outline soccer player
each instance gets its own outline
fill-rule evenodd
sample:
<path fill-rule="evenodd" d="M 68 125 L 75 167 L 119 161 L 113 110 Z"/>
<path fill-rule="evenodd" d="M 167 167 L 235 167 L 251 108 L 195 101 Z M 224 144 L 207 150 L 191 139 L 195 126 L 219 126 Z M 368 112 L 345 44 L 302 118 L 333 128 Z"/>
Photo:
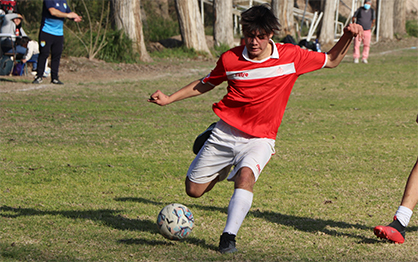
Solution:
<path fill-rule="evenodd" d="M 215 68 L 206 77 L 192 82 L 169 96 L 158 90 L 147 101 L 163 106 L 208 92 L 224 81 L 228 82 L 227 94 L 217 103 L 213 104 L 213 110 L 220 119 L 214 127 L 210 136 L 189 167 L 185 181 L 186 193 L 191 197 L 197 198 L 209 191 L 220 181 L 226 179 L 234 182 L 234 192 L 229 202 L 227 222 L 220 239 L 219 252 L 224 253 L 237 252 L 235 238 L 252 204 L 253 196 L 253 188 L 261 172 L 275 152 L 275 138 L 284 113 L 287 102 L 296 79 L 302 74 L 323 68 L 332 68 L 337 66 L 346 54 L 353 38 L 363 32 L 362 26 L 352 23 L 344 29 L 344 34 L 328 54 L 304 50 L 292 44 L 275 44 L 272 39 L 275 30 L 280 30 L 280 24 L 270 9 L 262 4 L 250 8 L 242 13 L 241 22 L 245 45 L 233 48 L 221 55 Z"/>
<path fill-rule="evenodd" d="M 386 239 L 392 242 L 400 244 L 404 242 L 405 238 L 405 229 L 409 223 L 411 216 L 412 218 L 413 210 L 416 205 L 418 201 L 418 158 L 408 178 L 405 188 L 401 203 L 396 212 L 393 220 L 388 226 L 384 226 L 380 225 L 375 227 L 374 230 L 375 235 L 380 238 Z M 418 114 L 416 121 L 418 124 Z"/>

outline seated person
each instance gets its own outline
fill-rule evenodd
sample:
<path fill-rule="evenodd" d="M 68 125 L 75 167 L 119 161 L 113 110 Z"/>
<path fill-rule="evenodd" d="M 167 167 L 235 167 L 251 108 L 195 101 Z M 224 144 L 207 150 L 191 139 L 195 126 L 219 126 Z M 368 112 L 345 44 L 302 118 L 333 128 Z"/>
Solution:
<path fill-rule="evenodd" d="M 39 55 L 39 45 L 37 41 L 33 40 L 32 40 L 28 37 L 24 36 L 16 41 L 17 42 L 16 51 L 18 53 L 19 53 L 25 49 L 26 51 L 23 56 L 22 59 L 20 59 L 22 63 L 25 63 L 30 60 L 35 61 L 33 64 L 32 72 L 36 72 L 37 66 L 37 62 Z"/>
<path fill-rule="evenodd" d="M 6 14 L 3 19 L 3 22 L 0 29 L 0 33 L 5 34 L 9 34 L 14 35 L 17 37 L 27 36 L 27 35 L 21 26 L 23 24 L 21 24 L 23 17 L 19 14 L 12 13 L 10 14 Z M 0 41 L 1 47 L 4 53 L 13 53 L 13 49 L 15 44 L 14 40 L 9 37 L 1 37 Z M 26 51 L 22 53 L 26 53 Z"/>

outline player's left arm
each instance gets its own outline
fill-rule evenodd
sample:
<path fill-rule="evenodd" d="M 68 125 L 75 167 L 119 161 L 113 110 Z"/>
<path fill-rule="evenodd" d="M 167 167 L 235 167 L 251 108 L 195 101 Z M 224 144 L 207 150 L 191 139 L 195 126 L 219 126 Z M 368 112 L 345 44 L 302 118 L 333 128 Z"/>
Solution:
<path fill-rule="evenodd" d="M 353 38 L 357 36 L 363 37 L 363 29 L 361 25 L 357 24 L 349 24 L 348 26 L 344 28 L 344 34 L 339 40 L 327 54 L 327 62 L 325 66 L 325 68 L 334 68 L 339 65 L 342 60 L 348 51 L 349 48 Z"/>

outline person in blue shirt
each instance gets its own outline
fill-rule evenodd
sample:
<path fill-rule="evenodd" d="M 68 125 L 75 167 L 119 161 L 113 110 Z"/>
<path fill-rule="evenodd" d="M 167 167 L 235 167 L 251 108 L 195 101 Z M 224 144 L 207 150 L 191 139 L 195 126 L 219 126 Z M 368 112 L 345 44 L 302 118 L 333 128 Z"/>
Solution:
<path fill-rule="evenodd" d="M 51 51 L 51 83 L 56 84 L 64 84 L 59 80 L 58 75 L 60 60 L 63 48 L 64 38 L 64 20 L 67 18 L 77 22 L 81 22 L 82 17 L 72 11 L 68 5 L 66 0 L 43 0 L 42 18 L 39 36 L 39 50 L 40 52 L 38 60 L 37 76 L 32 83 L 37 84 L 42 83 L 46 61 Z"/>

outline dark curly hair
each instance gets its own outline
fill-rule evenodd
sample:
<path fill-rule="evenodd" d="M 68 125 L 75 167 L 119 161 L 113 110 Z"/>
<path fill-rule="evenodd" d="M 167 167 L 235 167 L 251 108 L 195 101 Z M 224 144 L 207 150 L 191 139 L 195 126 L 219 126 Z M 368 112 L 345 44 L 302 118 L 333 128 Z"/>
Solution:
<path fill-rule="evenodd" d="M 258 31 L 258 32 L 267 34 L 274 33 L 275 30 L 280 32 L 280 26 L 281 26 L 276 17 L 267 5 L 257 5 L 248 9 L 241 14 L 241 18 L 240 23 L 242 26 L 242 30 L 244 34 L 251 34 Z"/>

